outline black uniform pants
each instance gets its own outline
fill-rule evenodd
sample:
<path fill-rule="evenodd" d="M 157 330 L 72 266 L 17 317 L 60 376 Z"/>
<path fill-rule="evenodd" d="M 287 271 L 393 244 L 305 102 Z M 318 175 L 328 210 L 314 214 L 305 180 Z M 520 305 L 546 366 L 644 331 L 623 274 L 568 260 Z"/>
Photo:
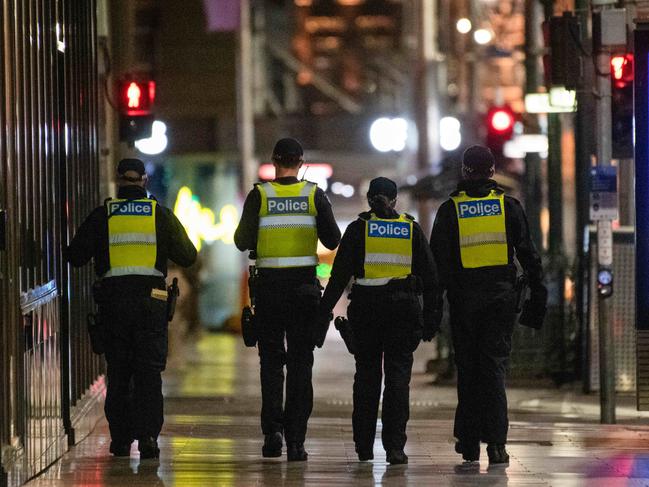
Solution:
<path fill-rule="evenodd" d="M 396 299 L 389 294 L 379 293 L 375 296 L 361 295 L 352 289 L 352 299 L 347 312 L 354 334 L 356 370 L 353 389 L 353 436 L 357 451 L 372 449 L 375 437 L 383 374 L 385 375 L 385 387 L 383 395 L 382 420 L 382 442 L 385 450 L 396 449 L 403 449 L 407 441 L 406 428 L 409 417 L 409 388 L 413 359 L 413 353 L 421 339 L 422 326 L 421 309 L 415 293 L 402 299 Z"/>
<path fill-rule="evenodd" d="M 505 376 L 511 349 L 511 339 L 516 316 L 514 300 L 508 297 L 490 301 L 468 299 L 464 302 L 451 303 L 450 317 L 458 378 L 457 386 L 458 402 L 455 418 L 454 435 L 460 441 L 470 443 L 482 442 L 502 444 L 506 443 L 508 429 L 507 400 L 505 388 Z"/>
<path fill-rule="evenodd" d="M 263 434 L 267 435 L 276 432 L 283 432 L 287 443 L 304 443 L 306 434 L 308 420 L 312 411 L 313 401 L 312 379 L 313 355 L 312 331 L 319 302 L 320 290 L 314 282 L 302 285 L 288 286 L 266 285 L 262 282 L 259 287 L 256 299 L 256 318 L 259 324 L 259 336 L 258 345 L 260 360 L 260 374 L 262 395 L 261 425 Z M 284 366 L 286 366 L 286 400 L 284 404 Z"/>
<path fill-rule="evenodd" d="M 133 440 L 150 437 L 157 439 L 163 424 L 163 403 L 161 373 L 166 365 L 168 340 L 167 335 L 166 301 L 150 297 L 152 287 L 164 288 L 164 280 L 156 278 L 143 278 L 138 277 L 109 278 L 106 293 L 106 302 L 101 307 L 101 314 L 107 329 L 105 358 L 107 362 L 107 390 L 105 409 L 112 440 L 117 443 L 129 443 Z"/>

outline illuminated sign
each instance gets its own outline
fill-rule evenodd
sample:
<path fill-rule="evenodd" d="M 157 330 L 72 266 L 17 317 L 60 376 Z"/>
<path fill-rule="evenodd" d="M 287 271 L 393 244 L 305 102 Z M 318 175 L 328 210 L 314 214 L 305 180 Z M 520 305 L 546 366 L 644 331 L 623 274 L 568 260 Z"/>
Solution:
<path fill-rule="evenodd" d="M 190 239 L 197 249 L 200 250 L 203 242 L 210 244 L 218 240 L 229 245 L 234 244 L 234 233 L 238 224 L 239 215 L 236 207 L 231 204 L 224 205 L 219 212 L 219 222 L 216 221 L 215 213 L 210 209 L 202 206 L 199 199 L 186 185 L 179 190 L 173 211 L 185 228 Z"/>

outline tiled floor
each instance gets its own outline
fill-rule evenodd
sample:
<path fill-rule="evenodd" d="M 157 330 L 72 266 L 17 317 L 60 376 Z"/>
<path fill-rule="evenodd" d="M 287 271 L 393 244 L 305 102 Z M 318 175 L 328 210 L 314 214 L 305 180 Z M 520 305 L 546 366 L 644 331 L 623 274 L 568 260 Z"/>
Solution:
<path fill-rule="evenodd" d="M 134 447 L 131 459 L 113 459 L 108 454 L 109 439 L 106 423 L 101 423 L 93 434 L 42 475 L 29 484 L 33 486 L 270 486 L 316 485 L 463 486 L 649 486 L 649 425 L 649 417 L 635 412 L 631 398 L 622 398 L 618 413 L 624 425 L 600 426 L 597 422 L 597 396 L 581 396 L 571 391 L 516 389 L 510 390 L 511 425 L 509 450 L 512 464 L 506 469 L 489 469 L 484 457 L 478 469 L 468 470 L 458 467 L 459 457 L 453 450 L 452 423 L 454 392 L 453 387 L 432 387 L 428 375 L 420 373 L 431 350 L 425 345 L 418 350 L 412 389 L 412 419 L 409 424 L 407 452 L 411 458 L 408 466 L 387 466 L 379 439 L 375 445 L 376 461 L 360 464 L 355 457 L 350 421 L 353 361 L 333 334 L 323 349 L 317 352 L 314 376 L 316 401 L 306 446 L 310 454 L 309 462 L 288 464 L 282 459 L 265 460 L 260 457 L 261 437 L 258 421 L 259 385 L 256 351 L 242 346 L 238 337 L 227 335 L 207 335 L 200 342 L 183 370 L 169 370 L 165 376 L 166 422 L 160 441 L 162 454 L 159 462 L 140 461 Z"/>

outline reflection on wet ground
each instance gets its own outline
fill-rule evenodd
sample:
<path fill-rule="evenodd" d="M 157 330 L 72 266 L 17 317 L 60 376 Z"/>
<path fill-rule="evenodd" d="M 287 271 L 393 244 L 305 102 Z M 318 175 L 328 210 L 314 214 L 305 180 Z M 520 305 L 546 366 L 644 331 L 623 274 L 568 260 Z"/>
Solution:
<path fill-rule="evenodd" d="M 408 430 L 409 466 L 387 466 L 379 439 L 375 444 L 375 462 L 359 463 L 354 452 L 350 420 L 353 361 L 345 352 L 342 343 L 333 338 L 316 354 L 315 385 L 316 402 L 306 445 L 310 455 L 309 462 L 287 464 L 284 459 L 261 459 L 261 435 L 258 418 L 259 398 L 258 360 L 255 350 L 244 349 L 238 337 L 226 335 L 207 335 L 199 342 L 183 370 L 169 370 L 165 376 L 166 422 L 160 441 L 161 457 L 159 461 L 139 461 L 135 445 L 130 459 L 113 459 L 107 454 L 110 441 L 105 422 L 100 423 L 93 434 L 74 448 L 29 486 L 254 486 L 343 485 L 430 486 L 649 486 L 649 428 L 642 425 L 643 416 L 629 416 L 635 425 L 600 426 L 588 409 L 597 398 L 580 398 L 579 406 L 566 407 L 565 393 L 554 391 L 515 390 L 510 395 L 514 419 L 525 418 L 511 424 L 509 452 L 512 459 L 509 468 L 489 469 L 484 450 L 480 465 L 471 469 L 458 466 L 460 458 L 453 450 L 452 423 L 453 388 L 430 387 L 430 377 L 416 373 L 413 378 L 412 417 Z M 415 370 L 422 371 L 428 349 L 419 349 Z M 574 414 L 580 414 L 581 423 L 574 423 Z"/>

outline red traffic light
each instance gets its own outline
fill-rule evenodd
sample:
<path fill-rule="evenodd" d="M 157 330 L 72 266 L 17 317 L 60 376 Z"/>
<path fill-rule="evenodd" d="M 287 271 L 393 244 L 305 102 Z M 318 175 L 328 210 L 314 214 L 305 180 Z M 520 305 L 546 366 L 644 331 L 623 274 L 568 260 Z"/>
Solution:
<path fill-rule="evenodd" d="M 487 118 L 489 131 L 496 133 L 496 134 L 505 136 L 512 133 L 515 121 L 514 113 L 507 107 L 501 107 L 497 108 L 492 108 L 488 113 Z"/>
<path fill-rule="evenodd" d="M 616 55 L 611 58 L 611 77 L 616 87 L 622 88 L 634 80 L 633 54 L 626 54 L 624 55 Z"/>
<path fill-rule="evenodd" d="M 146 81 L 142 81 L 131 79 L 124 79 L 119 84 L 119 107 L 121 112 L 129 116 L 140 115 L 145 115 L 150 113 L 155 97 L 155 82 L 150 80 Z"/>

